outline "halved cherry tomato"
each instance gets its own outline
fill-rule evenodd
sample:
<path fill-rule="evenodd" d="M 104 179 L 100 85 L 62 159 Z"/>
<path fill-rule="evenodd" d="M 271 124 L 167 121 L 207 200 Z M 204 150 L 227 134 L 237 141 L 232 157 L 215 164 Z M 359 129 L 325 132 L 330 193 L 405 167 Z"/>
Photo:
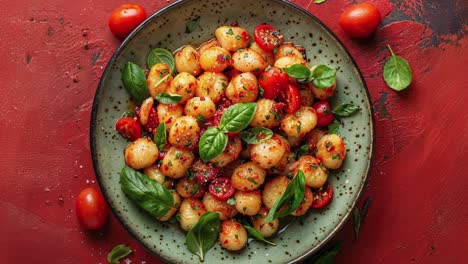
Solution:
<path fill-rule="evenodd" d="M 76 214 L 79 222 L 85 229 L 92 230 L 100 229 L 104 224 L 109 214 L 109 209 L 107 204 L 104 198 L 100 192 L 94 188 L 89 187 L 82 190 L 77 197 L 75 206 L 76 208 Z"/>
<path fill-rule="evenodd" d="M 294 86 L 290 84 L 289 83 L 284 92 L 280 94 L 280 101 L 284 103 L 285 103 L 285 110 L 288 114 L 292 114 L 296 112 L 300 107 L 300 94 L 298 89 Z"/>
<path fill-rule="evenodd" d="M 115 9 L 112 13 L 109 19 L 109 27 L 112 33 L 118 37 L 123 38 L 127 37 L 135 28 L 145 20 L 147 16 L 146 12 L 143 7 L 137 4 L 124 4 Z"/>
<path fill-rule="evenodd" d="M 141 128 L 139 123 L 134 119 L 130 117 L 122 117 L 116 122 L 116 126 L 115 127 L 118 133 L 125 138 L 131 141 L 135 141 L 137 139 L 141 137 Z"/>
<path fill-rule="evenodd" d="M 273 100 L 288 86 L 289 76 L 286 72 L 279 68 L 272 67 L 267 70 L 263 72 L 259 75 L 258 80 L 259 85 L 263 88 L 264 92 L 263 96 L 264 98 Z"/>
<path fill-rule="evenodd" d="M 311 106 L 316 110 L 317 116 L 317 125 L 323 127 L 330 125 L 333 121 L 334 120 L 334 116 L 332 112 L 332 110 L 328 101 L 323 100 L 315 103 Z"/>
<path fill-rule="evenodd" d="M 205 183 L 213 181 L 220 173 L 222 168 L 218 167 L 217 167 L 210 163 L 206 163 L 201 161 L 202 160 L 196 160 L 192 165 L 190 169 L 190 172 L 192 176 L 194 176 L 195 181 L 200 184 L 205 184 Z"/>
<path fill-rule="evenodd" d="M 143 127 L 145 130 L 151 133 L 154 133 L 156 130 L 159 124 L 159 120 L 156 109 L 155 108 L 151 108 L 151 109 L 148 116 L 148 120 L 147 122 Z M 138 120 L 140 120 L 140 108 L 136 106 L 135 110 Z"/>
<path fill-rule="evenodd" d="M 268 51 L 272 51 L 273 50 L 282 44 L 284 40 L 283 34 L 278 31 L 277 29 L 270 25 L 266 24 L 262 24 L 257 26 L 254 31 L 254 39 L 261 49 Z"/>
<path fill-rule="evenodd" d="M 312 190 L 313 192 L 314 200 L 311 206 L 312 208 L 319 209 L 324 207 L 329 204 L 332 199 L 333 195 L 333 188 L 330 182 L 326 181 L 328 182 L 318 190 Z"/>
<path fill-rule="evenodd" d="M 342 29 L 350 36 L 356 38 L 366 38 L 370 36 L 377 28 L 381 20 L 381 15 L 379 11 L 376 6 L 370 3 L 361 3 L 359 4 L 351 5 L 343 12 L 339 20 L 339 24 Z"/>
<path fill-rule="evenodd" d="M 208 189 L 209 191 L 216 199 L 221 200 L 226 200 L 234 195 L 235 191 L 234 187 L 233 187 L 230 179 L 225 177 L 219 177 L 212 181 Z"/>

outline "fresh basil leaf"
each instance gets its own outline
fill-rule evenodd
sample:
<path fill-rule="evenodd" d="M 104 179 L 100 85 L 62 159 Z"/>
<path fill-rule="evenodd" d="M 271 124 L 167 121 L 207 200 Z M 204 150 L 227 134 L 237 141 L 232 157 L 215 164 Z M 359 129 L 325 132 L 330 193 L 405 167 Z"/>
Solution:
<path fill-rule="evenodd" d="M 312 80 L 313 85 L 317 88 L 321 89 L 325 89 L 330 87 L 333 86 L 336 80 L 336 70 L 329 67 L 325 65 L 317 65 L 319 66 L 315 67 L 310 76 Z"/>
<path fill-rule="evenodd" d="M 290 214 L 296 210 L 303 200 L 305 191 L 305 175 L 300 169 L 294 178 L 288 185 L 285 191 L 282 196 L 278 199 L 274 205 L 270 210 L 266 219 L 265 224 L 267 224 L 275 219 L 286 216 Z M 276 212 L 284 206 L 282 205 L 287 205 L 287 207 L 278 212 Z"/>
<path fill-rule="evenodd" d="M 258 144 L 264 142 L 269 139 L 273 136 L 273 132 L 270 129 L 262 127 L 254 127 L 247 130 L 242 131 L 239 135 L 242 140 L 249 144 Z"/>
<path fill-rule="evenodd" d="M 209 127 L 203 134 L 200 139 L 199 144 L 199 154 L 201 159 L 206 162 L 214 158 L 219 155 L 223 152 L 227 145 L 228 140 L 228 136 L 224 133 L 217 127 Z"/>
<path fill-rule="evenodd" d="M 238 103 L 229 107 L 223 114 L 220 121 L 219 127 L 222 131 L 229 132 L 238 132 L 242 130 L 248 126 L 252 120 L 254 116 L 255 112 L 257 108 L 257 103 Z"/>
<path fill-rule="evenodd" d="M 331 134 L 338 134 L 339 130 L 340 122 L 336 120 L 334 120 L 328 127 L 328 133 Z"/>
<path fill-rule="evenodd" d="M 133 117 L 131 118 L 135 117 L 135 114 L 134 113 L 130 111 L 128 111 L 124 112 L 121 116 L 122 117 Z"/>
<path fill-rule="evenodd" d="M 257 240 L 273 246 L 276 246 L 276 244 L 270 241 L 266 240 L 262 234 L 256 229 L 253 227 L 247 225 L 243 225 L 246 230 L 247 231 L 249 235 Z"/>
<path fill-rule="evenodd" d="M 157 100 L 161 103 L 166 104 L 176 104 L 180 102 L 182 98 L 182 96 L 177 94 L 172 94 L 166 93 L 162 92 L 164 93 L 160 93 L 154 98 Z"/>
<path fill-rule="evenodd" d="M 350 103 L 342 103 L 334 108 L 332 112 L 337 116 L 343 117 L 347 117 L 350 116 L 358 111 L 359 109 L 357 106 Z"/>
<path fill-rule="evenodd" d="M 286 68 L 283 68 L 284 71 L 291 77 L 299 79 L 306 79 L 310 77 L 311 73 L 310 69 L 308 67 L 301 64 L 295 64 L 291 66 Z"/>
<path fill-rule="evenodd" d="M 170 191 L 160 183 L 133 169 L 127 166 L 125 166 L 121 172 L 120 177 L 120 182 L 122 190 L 128 197 L 139 205 L 143 209 L 155 217 L 160 217 L 165 215 L 173 206 L 173 197 Z"/>
<path fill-rule="evenodd" d="M 124 67 L 122 73 L 122 81 L 124 86 L 133 98 L 139 102 L 141 102 L 149 97 L 149 91 L 146 82 L 146 78 L 143 70 L 137 65 L 131 62 L 127 62 Z"/>
<path fill-rule="evenodd" d="M 162 150 L 164 147 L 166 143 L 167 132 L 166 129 L 166 125 L 163 121 L 163 123 L 160 123 L 157 128 L 154 137 L 154 141 L 156 144 L 159 150 Z"/>
<path fill-rule="evenodd" d="M 198 26 L 201 18 L 199 15 L 198 17 L 195 17 L 197 18 L 191 20 L 186 23 L 186 31 L 184 32 L 189 33 L 190 33 L 194 31 Z"/>
<path fill-rule="evenodd" d="M 216 242 L 218 238 L 218 230 L 221 223 L 219 218 L 220 214 L 219 212 L 207 212 L 202 215 L 198 221 L 188 232 L 186 238 L 186 244 L 190 252 L 199 256 L 200 261 L 204 262 L 204 257 L 207 251 L 213 247 Z"/>
<path fill-rule="evenodd" d="M 360 228 L 361 221 L 359 209 L 357 206 L 353 209 L 353 219 L 354 229 L 356 240 L 358 237 L 358 236 Z"/>
<path fill-rule="evenodd" d="M 300 158 L 301 157 L 309 154 L 309 148 L 308 144 L 304 144 L 302 145 L 297 149 L 295 153 L 296 155 L 296 159 Z"/>
<path fill-rule="evenodd" d="M 206 122 L 206 118 L 202 115 L 200 113 L 196 119 L 197 122 L 202 123 Z"/>
<path fill-rule="evenodd" d="M 326 2 L 326 0 L 315 0 L 314 3 L 316 4 L 320 4 Z"/>
<path fill-rule="evenodd" d="M 334 259 L 341 249 L 341 244 L 338 242 L 331 245 L 332 246 L 327 246 L 325 249 L 320 252 L 313 262 L 313 264 L 332 264 L 334 263 Z"/>
<path fill-rule="evenodd" d="M 391 57 L 387 61 L 384 66 L 383 73 L 385 81 L 389 87 L 395 90 L 400 91 L 406 88 L 411 84 L 412 80 L 412 72 L 410 67 L 407 61 L 401 57 L 394 54 L 393 50 L 391 48 L 389 44 L 388 47 L 391 53 Z"/>
<path fill-rule="evenodd" d="M 235 205 L 237 202 L 234 197 L 232 197 L 227 200 L 227 204 L 231 205 Z"/>
<path fill-rule="evenodd" d="M 116 246 L 108 253 L 107 258 L 108 263 L 112 264 L 116 264 L 120 262 L 119 261 L 132 253 L 132 251 L 129 246 L 128 246 L 124 244 L 120 244 Z"/>
<path fill-rule="evenodd" d="M 171 52 L 165 49 L 161 48 L 153 48 L 148 55 L 147 60 L 147 65 L 150 70 L 155 64 L 160 63 L 168 65 L 173 73 L 175 72 L 175 60 Z"/>

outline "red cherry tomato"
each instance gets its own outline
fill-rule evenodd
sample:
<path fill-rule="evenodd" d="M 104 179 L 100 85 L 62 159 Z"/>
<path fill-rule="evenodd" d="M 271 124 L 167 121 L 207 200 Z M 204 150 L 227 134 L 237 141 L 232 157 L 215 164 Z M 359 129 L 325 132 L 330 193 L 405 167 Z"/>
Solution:
<path fill-rule="evenodd" d="M 272 67 L 267 70 L 263 72 L 259 75 L 258 80 L 259 85 L 263 88 L 264 92 L 263 96 L 264 98 L 273 100 L 288 86 L 289 77 L 287 73 L 281 69 L 274 67 Z"/>
<path fill-rule="evenodd" d="M 100 192 L 94 188 L 89 187 L 82 190 L 79 194 L 76 200 L 76 211 L 77 217 L 82 227 L 89 230 L 93 230 L 100 229 L 104 224 L 109 214 L 109 209 L 107 204 L 104 198 Z"/>
<path fill-rule="evenodd" d="M 332 110 L 328 101 L 324 101 L 319 101 L 315 103 L 314 103 L 312 107 L 316 110 L 317 116 L 317 125 L 323 127 L 325 127 L 331 124 L 334 119 L 334 114 L 333 116 Z"/>
<path fill-rule="evenodd" d="M 296 112 L 300 107 L 300 94 L 298 89 L 294 86 L 290 84 L 287 85 L 285 92 L 284 90 L 282 94 L 280 94 L 280 101 L 281 101 L 286 104 L 285 105 L 284 109 L 288 114 L 292 114 Z"/>
<path fill-rule="evenodd" d="M 116 122 L 116 126 L 115 127 L 118 133 L 125 138 L 131 141 L 133 141 L 141 137 L 141 128 L 139 123 L 134 119 L 130 117 L 122 117 Z"/>
<path fill-rule="evenodd" d="M 313 190 L 314 201 L 313 202 L 311 206 L 312 208 L 319 209 L 329 204 L 332 199 L 333 195 L 333 188 L 330 182 L 328 182 L 318 190 Z"/>
<path fill-rule="evenodd" d="M 342 29 L 350 36 L 356 38 L 366 38 L 370 36 L 376 30 L 378 26 L 381 21 L 381 15 L 378 9 L 373 4 L 369 3 L 362 3 L 349 6 L 342 14 L 340 18 L 339 23 Z"/>
<path fill-rule="evenodd" d="M 208 189 L 209 191 L 216 199 L 221 200 L 226 200 L 234 195 L 235 191 L 234 187 L 233 187 L 230 178 L 220 177 L 212 181 Z"/>
<path fill-rule="evenodd" d="M 143 7 L 137 4 L 124 4 L 115 9 L 110 16 L 108 24 L 110 29 L 112 33 L 118 37 L 123 38 L 127 37 L 135 28 L 145 20 L 147 16 L 145 11 Z"/>
<path fill-rule="evenodd" d="M 284 40 L 283 34 L 280 33 L 277 29 L 270 25 L 266 24 L 262 24 L 257 26 L 254 31 L 254 39 L 261 49 L 268 51 L 272 51 L 273 50 L 282 44 Z"/>
<path fill-rule="evenodd" d="M 155 108 L 151 108 L 151 109 L 148 116 L 148 120 L 147 122 L 143 127 L 145 130 L 151 133 L 155 133 L 156 130 L 159 124 L 159 120 L 156 109 Z M 140 108 L 138 107 L 137 106 L 135 110 L 138 120 L 140 120 Z"/>

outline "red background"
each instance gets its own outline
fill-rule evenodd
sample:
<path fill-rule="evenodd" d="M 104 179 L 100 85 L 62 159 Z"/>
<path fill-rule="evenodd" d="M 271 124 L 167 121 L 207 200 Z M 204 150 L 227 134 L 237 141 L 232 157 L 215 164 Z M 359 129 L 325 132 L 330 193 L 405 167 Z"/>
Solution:
<path fill-rule="evenodd" d="M 351 40 L 340 29 L 337 22 L 343 9 L 356 0 L 329 0 L 319 6 L 311 0 L 291 1 L 305 8 L 320 19 L 335 32 L 354 56 L 368 84 L 375 112 L 376 142 L 374 163 L 368 186 L 363 196 L 373 198 L 358 239 L 354 238 L 352 221 L 348 222 L 334 240 L 342 242 L 342 249 L 337 259 L 339 263 L 463 263 L 468 249 L 468 164 L 468 113 L 466 106 L 468 93 L 464 90 L 467 72 L 467 5 L 462 0 L 442 1 L 424 1 L 374 0 L 384 18 L 374 38 L 364 43 Z M 112 215 L 104 229 L 98 232 L 86 232 L 79 228 L 74 211 L 75 198 L 81 189 L 90 186 L 98 188 L 93 170 L 89 145 L 89 126 L 92 101 L 100 77 L 109 58 L 121 42 L 110 33 L 107 26 L 108 15 L 124 1 L 15 0 L 3 2 L 0 11 L 0 52 L 2 60 L 0 67 L 1 94 L 0 115 L 2 156 L 0 160 L 0 263 L 105 263 L 106 254 L 117 244 L 126 243 L 135 251 L 129 258 L 134 263 L 158 263 L 157 258 L 144 250 L 120 225 Z M 388 55 L 386 44 L 391 45 L 396 53 L 408 60 L 413 69 L 414 81 L 409 89 L 399 93 L 387 88 L 382 78 L 382 67 Z M 155 1 L 139 0 L 150 15 L 172 1 Z"/>

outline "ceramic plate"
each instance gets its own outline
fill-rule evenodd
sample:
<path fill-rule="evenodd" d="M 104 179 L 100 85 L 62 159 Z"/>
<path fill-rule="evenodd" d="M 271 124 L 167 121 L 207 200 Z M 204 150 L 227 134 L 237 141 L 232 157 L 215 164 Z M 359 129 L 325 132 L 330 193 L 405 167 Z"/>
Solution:
<path fill-rule="evenodd" d="M 126 39 L 110 60 L 99 84 L 93 104 L 90 134 L 92 155 L 97 178 L 104 194 L 113 212 L 130 233 L 150 251 L 166 261 L 174 263 L 199 263 L 198 257 L 190 253 L 185 246 L 185 233 L 176 225 L 160 223 L 141 210 L 123 194 L 119 182 L 119 174 L 124 165 L 123 151 L 128 143 L 114 129 L 115 122 L 129 107 L 129 95 L 123 87 L 121 80 L 121 70 L 126 61 L 131 61 L 145 68 L 147 54 L 152 48 L 159 47 L 173 50 L 185 44 L 197 45 L 214 37 L 214 30 L 219 26 L 237 22 L 251 33 L 256 25 L 263 23 L 269 23 L 280 29 L 286 39 L 305 47 L 310 64 L 326 64 L 337 69 L 337 93 L 331 102 L 333 106 L 347 101 L 359 106 L 361 110 L 351 117 L 341 119 L 344 125 L 339 129 L 348 147 L 347 157 L 341 170 L 331 172 L 329 179 L 334 187 L 335 197 L 328 207 L 321 211 L 312 211 L 292 223 L 282 232 L 271 239 L 278 245 L 270 246 L 252 240 L 244 250 L 234 253 L 224 250 L 217 244 L 208 252 L 205 263 L 213 263 L 221 261 L 225 263 L 289 263 L 301 261 L 314 253 L 332 237 L 348 218 L 363 188 L 370 168 L 373 145 L 373 129 L 371 105 L 365 83 L 355 63 L 349 53 L 333 33 L 316 18 L 304 10 L 287 1 L 245 0 L 211 0 L 201 1 L 189 0 L 174 3 L 154 14 L 139 27 L 130 37 Z M 186 22 L 199 16 L 201 17 L 200 24 L 193 33 L 185 33 Z"/>

